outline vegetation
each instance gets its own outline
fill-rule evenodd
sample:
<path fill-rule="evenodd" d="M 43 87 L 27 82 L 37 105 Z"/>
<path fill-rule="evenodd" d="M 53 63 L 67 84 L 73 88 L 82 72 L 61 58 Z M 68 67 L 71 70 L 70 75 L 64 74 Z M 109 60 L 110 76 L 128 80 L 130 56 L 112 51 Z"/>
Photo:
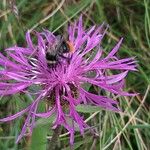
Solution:
<path fill-rule="evenodd" d="M 119 52 L 119 57 L 123 58 L 127 56 L 135 56 L 138 63 L 138 70 L 140 71 L 130 73 L 126 81 L 126 91 L 135 92 L 139 93 L 139 95 L 132 97 L 117 97 L 111 94 L 110 96 L 119 101 L 120 106 L 123 111 L 122 113 L 114 113 L 95 107 L 88 106 L 83 108 L 81 107 L 76 108 L 79 112 L 84 113 L 86 120 L 101 136 L 97 137 L 86 131 L 84 137 L 83 137 L 76 131 L 74 149 L 81 150 L 79 149 L 96 150 L 98 149 L 103 150 L 146 150 L 150 149 L 150 141 L 149 143 L 150 135 L 150 106 L 149 102 L 150 97 L 149 93 L 150 89 L 150 14 L 150 1 L 148 0 L 101 0 L 57 0 L 36 0 L 32 1 L 26 0 L 0 0 L 0 49 L 2 53 L 4 53 L 4 49 L 15 44 L 20 45 L 25 45 L 25 31 L 37 29 L 36 30 L 41 31 L 43 28 L 55 32 L 66 35 L 67 24 L 72 22 L 82 14 L 84 19 L 85 25 L 88 27 L 95 24 L 98 25 L 105 21 L 110 26 L 102 45 L 105 49 L 106 53 L 110 51 L 120 37 L 125 37 L 121 48 Z M 53 117 L 45 120 L 38 120 L 32 137 L 28 136 L 23 139 L 19 144 L 15 144 L 16 138 L 21 129 L 24 118 L 18 119 L 12 122 L 0 124 L 0 149 L 5 150 L 9 149 L 16 150 L 24 149 L 43 150 L 49 147 L 49 140 L 52 136 L 52 132 L 50 126 L 53 120 Z M 0 97 L 0 118 L 17 112 L 29 104 L 32 100 L 31 95 L 18 94 L 10 97 Z M 65 130 L 62 129 L 62 133 L 58 142 L 58 149 L 63 149 L 65 150 L 70 149 L 69 142 L 69 137 Z"/>

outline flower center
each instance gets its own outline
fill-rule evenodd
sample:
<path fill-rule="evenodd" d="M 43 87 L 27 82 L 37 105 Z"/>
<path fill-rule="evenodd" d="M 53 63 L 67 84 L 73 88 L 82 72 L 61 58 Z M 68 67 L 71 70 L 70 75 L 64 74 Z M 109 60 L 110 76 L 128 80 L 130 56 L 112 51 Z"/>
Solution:
<path fill-rule="evenodd" d="M 68 97 L 67 92 L 62 90 L 59 91 L 60 97 L 60 104 L 63 109 L 63 110 L 67 110 L 69 105 L 69 100 L 64 97 Z M 48 109 L 50 107 L 52 107 L 56 105 L 56 101 L 55 88 L 50 92 L 52 93 L 48 96 L 47 101 L 47 105 Z M 79 93 L 78 89 L 75 85 L 71 83 L 71 85 L 69 82 L 68 86 L 69 85 L 71 93 L 72 98 L 77 99 L 79 97 Z"/>

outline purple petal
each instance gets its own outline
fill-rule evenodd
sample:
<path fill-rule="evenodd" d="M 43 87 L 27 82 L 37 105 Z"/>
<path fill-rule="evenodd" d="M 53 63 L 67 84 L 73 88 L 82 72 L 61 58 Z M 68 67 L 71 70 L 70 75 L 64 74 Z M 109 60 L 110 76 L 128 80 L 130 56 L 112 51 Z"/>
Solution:
<path fill-rule="evenodd" d="M 34 49 L 34 48 L 31 38 L 29 30 L 26 34 L 26 40 L 29 47 L 29 48 Z"/>
<path fill-rule="evenodd" d="M 56 108 L 55 106 L 53 109 L 45 113 L 36 113 L 35 116 L 43 118 L 48 118 L 49 117 L 55 112 Z"/>
<path fill-rule="evenodd" d="M 2 96 L 7 95 L 15 94 L 22 91 L 24 89 L 30 86 L 32 84 L 26 83 L 21 83 L 21 84 L 15 87 L 11 87 L 11 89 L 9 89 L 9 87 L 3 90 L 0 90 L 0 95 L 4 95 Z"/>
<path fill-rule="evenodd" d="M 121 38 L 119 42 L 117 44 L 107 56 L 105 59 L 108 59 L 114 56 L 119 49 L 121 44 L 123 40 L 123 38 Z"/>
<path fill-rule="evenodd" d="M 4 50 L 9 51 L 14 51 L 17 52 L 15 53 L 20 52 L 24 54 L 29 55 L 33 52 L 32 51 L 30 48 L 26 48 L 22 47 L 14 46 L 15 47 L 11 47 Z"/>
<path fill-rule="evenodd" d="M 30 109 L 31 105 L 29 106 L 23 110 L 19 112 L 14 115 L 12 115 L 8 117 L 1 119 L 0 120 L 2 122 L 12 121 L 13 120 L 21 116 L 23 116 L 21 115 L 25 113 Z"/>

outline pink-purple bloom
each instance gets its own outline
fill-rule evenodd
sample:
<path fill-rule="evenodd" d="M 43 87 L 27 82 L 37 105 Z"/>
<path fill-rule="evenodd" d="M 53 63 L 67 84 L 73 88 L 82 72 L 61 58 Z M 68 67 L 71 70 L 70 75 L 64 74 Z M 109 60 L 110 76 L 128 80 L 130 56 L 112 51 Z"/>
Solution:
<path fill-rule="evenodd" d="M 67 59 L 63 58 L 60 58 L 60 62 L 54 67 L 47 66 L 46 53 L 48 48 L 54 46 L 58 43 L 57 38 L 54 34 L 47 30 L 40 32 L 34 32 L 37 39 L 37 43 L 33 43 L 29 32 L 26 33 L 26 37 L 27 47 L 21 47 L 15 46 L 6 49 L 7 57 L 0 53 L 0 65 L 4 68 L 0 70 L 0 96 L 11 95 L 22 92 L 25 93 L 34 94 L 35 100 L 26 108 L 19 112 L 11 116 L 1 119 L 0 120 L 2 122 L 10 121 L 19 117 L 25 114 L 27 114 L 21 133 L 18 137 L 17 142 L 26 134 L 27 128 L 32 133 L 37 117 L 46 118 L 50 117 L 53 113 L 57 115 L 53 124 L 53 128 L 62 125 L 70 132 L 70 143 L 73 145 L 75 129 L 75 124 L 77 124 L 82 135 L 88 126 L 76 110 L 76 106 L 80 104 L 89 104 L 99 106 L 105 109 L 117 112 L 121 110 L 117 106 L 117 101 L 102 95 L 95 94 L 84 89 L 83 86 L 86 83 L 93 85 L 110 92 L 118 95 L 129 96 L 135 95 L 123 91 L 124 79 L 127 75 L 129 71 L 136 71 L 136 66 L 134 58 L 129 58 L 119 59 L 116 54 L 122 42 L 122 38 L 110 52 L 106 57 L 104 57 L 101 42 L 106 32 L 105 25 L 98 26 L 100 27 L 93 26 L 89 29 L 84 29 L 82 22 L 82 17 L 80 17 L 79 21 L 74 23 L 74 25 L 70 25 L 68 29 L 68 41 L 74 46 L 74 52 L 70 53 L 64 54 Z M 39 103 L 44 100 L 50 104 L 46 112 L 41 113 L 37 111 Z M 38 90 L 34 93 L 30 90 L 35 86 L 39 86 Z M 111 75 L 107 72 L 113 70 L 117 70 L 118 73 Z M 69 121 L 71 118 L 72 122 Z"/>

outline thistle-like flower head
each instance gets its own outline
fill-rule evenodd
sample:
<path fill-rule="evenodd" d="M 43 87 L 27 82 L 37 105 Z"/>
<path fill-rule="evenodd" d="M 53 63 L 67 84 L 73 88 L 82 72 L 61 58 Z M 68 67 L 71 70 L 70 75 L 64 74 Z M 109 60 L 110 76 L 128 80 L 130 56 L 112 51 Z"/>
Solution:
<path fill-rule="evenodd" d="M 59 37 L 47 30 L 40 33 L 38 32 L 33 32 L 38 42 L 33 43 L 29 32 L 26 33 L 26 37 L 27 47 L 21 47 L 15 46 L 6 49 L 7 57 L 0 53 L 0 65 L 4 68 L 0 70 L 0 96 L 10 95 L 22 92 L 32 94 L 34 94 L 35 99 L 28 107 L 14 115 L 1 119 L 0 121 L 10 121 L 26 113 L 27 115 L 24 125 L 20 134 L 18 137 L 17 142 L 25 135 L 27 128 L 29 128 L 31 133 L 35 125 L 35 121 L 37 117 L 47 118 L 56 113 L 56 118 L 53 124 L 53 128 L 62 125 L 70 132 L 70 143 L 73 144 L 74 138 L 75 126 L 74 124 L 78 125 L 82 135 L 88 126 L 83 119 L 78 113 L 75 108 L 77 105 L 82 104 L 86 105 L 89 104 L 99 106 L 105 109 L 118 112 L 120 110 L 117 105 L 117 101 L 102 95 L 93 93 L 86 90 L 83 85 L 86 83 L 118 95 L 130 96 L 134 95 L 123 91 L 124 79 L 128 73 L 128 71 L 136 71 L 135 66 L 136 67 L 134 58 L 127 58 L 121 59 L 117 58 L 116 54 L 122 42 L 122 38 L 110 52 L 106 57 L 104 57 L 101 43 L 106 31 L 104 24 L 98 27 L 93 26 L 89 29 L 84 29 L 82 23 L 82 17 L 80 17 L 79 21 L 70 26 L 68 30 L 68 38 L 66 42 L 70 52 L 66 53 L 62 53 L 57 56 L 57 63 L 53 66 L 49 65 L 46 56 L 48 51 L 56 53 L 56 47 L 60 44 Z M 47 108 L 47 112 L 39 113 L 37 110 L 38 106 L 41 101 L 46 101 Z M 116 70 L 117 74 L 108 74 L 112 70 Z M 36 91 L 31 90 L 37 85 Z"/>

